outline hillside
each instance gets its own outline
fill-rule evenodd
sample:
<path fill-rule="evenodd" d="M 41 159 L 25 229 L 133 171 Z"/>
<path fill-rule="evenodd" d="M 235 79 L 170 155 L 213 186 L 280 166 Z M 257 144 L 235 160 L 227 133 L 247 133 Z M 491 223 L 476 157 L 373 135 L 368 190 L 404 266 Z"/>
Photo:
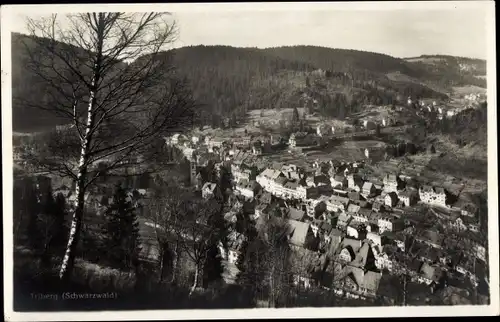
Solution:
<path fill-rule="evenodd" d="M 350 50 L 345 50 L 307 46 L 284 47 L 263 49 L 249 48 L 237 48 L 226 46 L 192 46 L 178 49 L 172 51 L 176 67 L 190 82 L 195 96 L 204 106 L 204 112 L 210 115 L 212 125 L 220 125 L 223 118 L 228 118 L 234 122 L 245 117 L 248 110 L 265 108 L 288 107 L 303 107 L 305 103 L 299 99 L 304 95 L 317 100 L 315 110 L 325 116 L 336 117 L 359 111 L 363 104 L 392 104 L 398 96 L 416 96 L 438 98 L 446 98 L 445 94 L 435 91 L 424 84 L 403 80 L 392 80 L 385 74 L 401 71 L 414 77 L 422 77 L 422 71 L 413 69 L 403 60 L 380 54 Z"/>
<path fill-rule="evenodd" d="M 256 48 L 238 48 L 226 46 L 190 46 L 172 50 L 164 53 L 164 59 L 172 60 L 178 76 L 186 79 L 196 101 L 202 123 L 214 126 L 233 125 L 245 119 L 248 111 L 255 109 L 303 107 L 314 102 L 309 108 L 309 112 L 317 112 L 323 116 L 340 118 L 362 111 L 364 105 L 370 104 L 381 105 L 391 104 L 407 96 L 445 99 L 448 86 L 460 84 L 476 85 L 484 80 L 464 73 L 448 72 L 443 76 L 438 75 L 441 69 L 433 70 L 427 62 L 398 58 L 376 53 L 308 46 L 297 46 L 260 49 Z M 13 33 L 13 97 L 31 96 L 35 99 L 44 99 L 45 94 L 42 89 L 32 85 L 33 75 L 26 66 L 26 55 L 22 42 L 30 37 Z M 41 111 L 29 110 L 19 102 L 14 102 L 13 127 L 15 131 L 28 132 L 60 124 L 61 120 Z M 441 87 L 432 85 L 439 83 L 440 77 L 444 79 Z M 36 117 L 25 118 L 28 114 Z M 479 73 L 479 68 L 473 73 Z"/>
<path fill-rule="evenodd" d="M 13 98 L 12 105 L 13 110 L 12 117 L 12 123 L 13 131 L 30 132 L 42 130 L 48 127 L 65 124 L 66 119 L 43 110 L 26 106 L 32 102 L 38 103 L 43 102 L 48 106 L 54 98 L 47 90 L 43 83 L 43 80 L 34 73 L 32 67 L 29 63 L 30 51 L 33 55 L 37 55 L 37 40 L 45 40 L 41 38 L 36 40 L 28 36 L 16 33 L 12 33 L 12 94 Z M 79 52 L 81 57 L 88 55 L 83 49 L 60 43 L 56 44 L 61 47 L 61 51 L 68 51 Z"/>
<path fill-rule="evenodd" d="M 459 86 L 474 85 L 479 87 L 486 88 L 486 61 L 484 60 L 461 57 L 442 55 L 423 55 L 418 57 L 404 58 L 410 67 L 427 75 L 425 80 L 428 85 L 438 87 L 444 90 L 448 90 L 454 86 Z"/>

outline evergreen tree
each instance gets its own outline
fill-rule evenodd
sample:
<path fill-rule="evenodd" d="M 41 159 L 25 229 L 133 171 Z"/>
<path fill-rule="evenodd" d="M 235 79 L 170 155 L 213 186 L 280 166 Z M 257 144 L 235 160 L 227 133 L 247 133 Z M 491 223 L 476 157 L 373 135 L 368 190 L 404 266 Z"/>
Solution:
<path fill-rule="evenodd" d="M 26 180 L 24 184 L 24 193 L 21 201 L 23 205 L 23 218 L 26 218 L 27 222 L 27 239 L 28 245 L 32 250 L 36 251 L 40 245 L 40 232 L 38 228 L 39 213 L 41 208 L 40 204 L 40 200 L 36 190 L 32 182 Z"/>
<path fill-rule="evenodd" d="M 300 117 L 297 107 L 294 107 L 293 112 L 292 119 L 292 123 L 295 124 L 299 122 L 300 118 Z"/>
<path fill-rule="evenodd" d="M 120 267 L 129 269 L 134 268 L 137 261 L 140 249 L 139 244 L 139 225 L 135 211 L 132 203 L 132 199 L 120 184 L 115 189 L 112 202 L 107 208 L 104 215 L 106 221 L 103 228 L 103 233 L 104 237 L 103 244 L 104 250 L 107 254 L 107 258 L 111 261 L 111 263 Z"/>
<path fill-rule="evenodd" d="M 203 284 L 205 288 L 208 287 L 209 284 L 221 281 L 223 277 L 222 275 L 224 271 L 220 254 L 218 247 L 214 244 L 208 251 L 207 257 L 204 265 L 203 274 L 204 274 L 203 279 Z"/>
<path fill-rule="evenodd" d="M 267 246 L 261 239 L 257 238 L 243 246 L 237 262 L 237 266 L 239 271 L 236 278 L 236 283 L 242 287 L 246 296 L 254 301 L 261 299 L 264 295 L 265 288 L 266 286 L 265 279 L 267 272 L 266 260 L 268 253 Z"/>
<path fill-rule="evenodd" d="M 41 260 L 42 267 L 49 267 L 51 256 L 57 253 L 60 248 L 65 246 L 65 237 L 67 233 L 65 226 L 66 203 L 64 197 L 60 194 L 54 199 L 52 189 L 49 185 L 44 191 L 38 192 L 34 189 L 28 189 L 23 197 L 27 203 L 28 225 L 28 243 L 30 247 L 37 255 Z"/>

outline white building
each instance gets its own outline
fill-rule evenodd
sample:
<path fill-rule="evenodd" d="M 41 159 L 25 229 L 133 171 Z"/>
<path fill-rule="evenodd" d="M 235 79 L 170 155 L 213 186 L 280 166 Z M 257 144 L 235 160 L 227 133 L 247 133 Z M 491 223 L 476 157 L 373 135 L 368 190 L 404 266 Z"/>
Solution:
<path fill-rule="evenodd" d="M 398 197 L 402 203 L 404 207 L 410 207 L 416 204 L 418 200 L 418 196 L 415 190 L 410 189 L 406 189 L 398 192 Z"/>
<path fill-rule="evenodd" d="M 205 199 L 209 199 L 218 196 L 218 187 L 216 183 L 207 182 L 203 185 L 202 190 L 202 197 Z"/>
<path fill-rule="evenodd" d="M 403 229 L 403 224 L 401 221 L 394 217 L 390 216 L 382 216 L 378 218 L 378 220 L 379 232 L 382 233 L 386 231 L 392 232 Z"/>
<path fill-rule="evenodd" d="M 236 192 L 243 196 L 247 198 L 254 198 L 257 193 L 258 193 L 259 189 L 258 183 L 255 181 L 240 180 L 236 185 L 235 188 L 235 192 Z"/>
<path fill-rule="evenodd" d="M 384 187 L 384 191 L 388 193 L 391 192 L 397 192 L 398 188 L 398 179 L 396 174 L 386 174 L 386 175 L 383 180 Z"/>
<path fill-rule="evenodd" d="M 368 196 L 369 196 L 375 193 L 376 190 L 374 185 L 373 184 L 373 183 L 367 181 L 367 182 L 364 183 L 361 190 L 363 195 Z"/>
<path fill-rule="evenodd" d="M 423 186 L 419 188 L 419 194 L 420 200 L 424 203 L 438 206 L 447 207 L 446 200 L 446 194 L 445 189 L 441 187 Z"/>
<path fill-rule="evenodd" d="M 227 242 L 228 247 L 227 251 L 220 242 L 218 246 L 222 258 L 228 262 L 235 265 L 237 261 L 240 254 L 240 251 L 244 241 L 246 240 L 246 237 L 242 234 L 232 231 L 228 236 L 228 244 Z"/>

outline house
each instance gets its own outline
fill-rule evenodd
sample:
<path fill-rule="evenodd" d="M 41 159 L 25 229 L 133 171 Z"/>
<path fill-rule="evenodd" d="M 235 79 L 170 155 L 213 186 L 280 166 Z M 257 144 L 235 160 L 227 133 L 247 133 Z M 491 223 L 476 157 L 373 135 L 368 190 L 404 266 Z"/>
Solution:
<path fill-rule="evenodd" d="M 348 184 L 348 182 L 347 178 L 341 175 L 335 175 L 334 177 L 330 178 L 332 188 L 347 188 Z"/>
<path fill-rule="evenodd" d="M 336 227 L 342 230 L 345 230 L 352 219 L 352 216 L 347 213 L 345 213 L 343 212 L 339 214 Z"/>
<path fill-rule="evenodd" d="M 321 124 L 316 127 L 316 135 L 320 137 L 327 135 L 333 132 L 334 134 L 334 130 L 333 127 L 330 127 L 324 124 Z"/>
<path fill-rule="evenodd" d="M 310 224 L 291 219 L 288 219 L 288 225 L 287 234 L 289 242 L 292 246 L 299 247 L 304 247 L 309 233 L 311 233 Z"/>
<path fill-rule="evenodd" d="M 461 211 L 461 215 L 464 216 L 471 217 L 475 217 L 477 214 L 479 209 L 474 200 L 472 195 L 467 193 L 461 193 L 457 201 L 453 206 L 460 209 Z"/>
<path fill-rule="evenodd" d="M 252 153 L 255 155 L 262 155 L 263 153 L 263 147 L 260 145 L 253 145 L 252 148 Z"/>
<path fill-rule="evenodd" d="M 354 216 L 353 214 L 353 219 L 358 220 L 356 221 L 367 223 L 369 222 L 372 215 L 372 210 L 367 208 L 360 208 L 356 214 Z"/>
<path fill-rule="evenodd" d="M 369 211 L 368 209 L 364 209 L 360 208 L 360 210 L 356 213 L 352 214 L 352 216 L 353 220 L 357 222 L 362 223 L 368 224 L 369 219 L 369 215 L 367 214 L 367 210 Z"/>
<path fill-rule="evenodd" d="M 377 201 L 375 201 L 372 206 L 372 210 L 376 212 L 380 212 L 384 210 L 384 208 L 381 202 Z"/>
<path fill-rule="evenodd" d="M 364 199 L 362 195 L 359 192 L 355 191 L 350 191 L 352 192 L 348 192 L 347 197 L 351 200 L 355 202 L 364 201 Z"/>
<path fill-rule="evenodd" d="M 289 146 L 292 148 L 308 146 L 316 145 L 320 142 L 319 137 L 318 137 L 314 135 L 303 132 L 298 132 L 292 134 L 289 139 Z"/>
<path fill-rule="evenodd" d="M 366 229 L 366 225 L 364 223 L 356 221 L 352 221 L 348 224 L 347 229 L 347 235 L 350 237 L 357 239 L 363 239 L 365 238 L 367 233 Z"/>
<path fill-rule="evenodd" d="M 363 123 L 363 127 L 367 130 L 372 130 L 376 129 L 376 125 L 375 122 L 367 120 L 364 120 Z"/>
<path fill-rule="evenodd" d="M 273 197 L 271 193 L 267 192 L 261 190 L 261 192 L 257 197 L 258 201 L 262 204 L 264 204 L 268 205 L 272 203 L 273 199 Z"/>
<path fill-rule="evenodd" d="M 404 228 L 404 222 L 399 219 L 389 215 L 383 215 L 378 218 L 378 224 L 380 233 L 381 232 L 388 231 L 393 232 L 401 230 Z"/>
<path fill-rule="evenodd" d="M 338 248 L 339 252 L 338 253 L 337 259 L 342 262 L 347 263 L 349 263 L 353 261 L 356 257 L 356 255 L 361 248 L 363 244 L 361 240 L 358 240 L 346 237 L 342 241 Z"/>
<path fill-rule="evenodd" d="M 291 207 L 286 209 L 285 208 L 284 215 L 285 213 L 285 218 L 294 220 L 298 221 L 302 221 L 305 218 L 306 214 L 303 210 L 298 209 Z"/>
<path fill-rule="evenodd" d="M 349 204 L 350 200 L 347 198 L 334 195 L 331 196 L 326 198 L 325 197 L 325 201 L 327 208 L 328 211 L 345 211 L 347 208 Z"/>
<path fill-rule="evenodd" d="M 397 175 L 395 174 L 386 174 L 386 175 L 383 179 L 384 191 L 388 193 L 391 192 L 397 192 L 398 190 L 399 183 L 399 179 Z"/>
<path fill-rule="evenodd" d="M 202 196 L 205 200 L 206 199 L 221 197 L 221 193 L 219 188 L 217 184 L 215 183 L 207 182 L 203 185 L 202 190 Z"/>
<path fill-rule="evenodd" d="M 330 258 L 334 258 L 337 254 L 340 246 L 343 239 L 343 234 L 340 230 L 333 228 L 328 235 L 324 235 L 324 239 L 326 244 L 325 247 L 325 251 L 326 255 Z"/>
<path fill-rule="evenodd" d="M 385 197 L 385 205 L 391 208 L 396 206 L 398 202 L 398 198 L 397 193 L 392 191 L 392 192 L 387 193 Z"/>
<path fill-rule="evenodd" d="M 447 221 L 448 227 L 454 230 L 459 232 L 468 230 L 467 229 L 467 225 L 464 224 L 464 220 L 459 216 L 454 216 L 454 217 Z"/>
<path fill-rule="evenodd" d="M 369 269 L 375 268 L 375 259 L 371 244 L 369 243 L 364 241 L 362 244 L 361 248 L 357 251 L 355 258 L 349 264 L 349 266 L 360 268 L 364 270 Z"/>
<path fill-rule="evenodd" d="M 486 262 L 486 250 L 484 246 L 478 244 L 474 244 L 473 246 L 473 250 L 476 257 L 477 258 L 484 262 Z"/>
<path fill-rule="evenodd" d="M 295 194 L 297 198 L 305 200 L 306 199 L 311 199 L 316 198 L 319 194 L 319 190 L 317 187 L 313 186 L 307 186 L 296 184 L 295 190 L 294 194 Z"/>
<path fill-rule="evenodd" d="M 359 175 L 355 174 L 348 174 L 347 177 L 348 184 L 347 185 L 348 188 L 354 190 L 358 192 L 362 190 L 361 189 L 363 185 L 363 181 Z"/>
<path fill-rule="evenodd" d="M 465 276 L 466 277 L 470 278 L 471 280 L 475 280 L 476 278 L 474 266 L 475 265 L 474 261 L 475 259 L 468 256 L 462 256 L 456 266 L 456 271 Z"/>
<path fill-rule="evenodd" d="M 318 174 L 320 175 L 309 176 L 306 178 L 306 182 L 307 186 L 316 187 L 322 186 L 325 185 L 330 185 L 330 181 L 328 177 L 327 176 L 323 174 Z"/>
<path fill-rule="evenodd" d="M 170 140 L 171 144 L 176 145 L 182 145 L 189 140 L 187 138 L 185 135 L 177 133 L 172 136 Z"/>
<path fill-rule="evenodd" d="M 366 239 L 370 241 L 375 245 L 381 247 L 382 247 L 382 239 L 381 235 L 375 232 L 368 232 L 366 236 Z"/>
<path fill-rule="evenodd" d="M 416 204 L 418 200 L 418 196 L 417 191 L 411 188 L 407 188 L 398 192 L 398 197 L 404 207 L 410 207 Z"/>
<path fill-rule="evenodd" d="M 392 273 L 393 270 L 393 262 L 391 258 L 391 253 L 389 253 L 383 250 L 388 247 L 384 247 L 382 252 L 378 253 L 375 257 L 375 265 L 379 270 L 383 270 L 385 269 Z"/>
<path fill-rule="evenodd" d="M 374 194 L 375 192 L 376 191 L 374 186 L 373 183 L 367 181 L 367 182 L 364 183 L 362 187 L 362 194 L 366 196 L 370 196 Z"/>
<path fill-rule="evenodd" d="M 472 218 L 467 216 L 463 216 L 463 222 L 466 226 L 469 231 L 477 233 L 480 231 L 480 225 L 477 219 L 476 218 Z"/>
<path fill-rule="evenodd" d="M 314 200 L 308 201 L 306 205 L 307 215 L 311 217 L 315 218 L 319 215 L 321 215 L 325 213 L 327 209 L 326 207 L 326 203 L 322 200 L 316 200 L 318 199 Z"/>
<path fill-rule="evenodd" d="M 349 204 L 349 206 L 347 208 L 347 212 L 352 215 L 354 215 L 358 213 L 360 209 L 360 206 L 355 204 Z"/>
<path fill-rule="evenodd" d="M 259 192 L 261 188 L 259 184 L 255 181 L 253 180 L 249 181 L 244 179 L 242 179 L 236 184 L 235 188 L 235 192 L 247 198 L 254 198 Z"/>
<path fill-rule="evenodd" d="M 419 188 L 419 196 L 421 201 L 428 204 L 433 205 L 445 207 L 447 207 L 446 201 L 447 201 L 445 189 L 440 187 L 436 187 L 425 185 Z"/>
<path fill-rule="evenodd" d="M 201 137 L 200 139 L 200 136 L 194 135 L 191 138 L 191 140 L 192 144 L 197 145 L 200 141 Z"/>
<path fill-rule="evenodd" d="M 363 295 L 361 296 L 375 297 L 377 293 L 382 275 L 383 274 L 372 271 L 364 271 L 363 269 L 355 267 L 347 267 L 348 273 L 344 282 L 344 289 L 346 292 L 358 294 Z"/>
<path fill-rule="evenodd" d="M 235 231 L 233 231 L 227 235 L 227 250 L 223 247 L 222 243 L 219 243 L 219 251 L 223 260 L 225 260 L 231 264 L 235 264 L 237 262 L 243 243 L 247 240 L 246 236 Z"/>
<path fill-rule="evenodd" d="M 244 179 L 248 181 L 255 180 L 256 178 L 257 173 L 257 169 L 256 167 L 252 165 L 250 166 L 240 162 L 232 162 L 230 167 L 231 173 L 235 182 L 242 180 L 240 179 Z"/>
<path fill-rule="evenodd" d="M 256 180 L 265 190 L 271 192 L 272 194 L 275 190 L 276 180 L 279 178 L 285 178 L 285 175 L 280 171 L 272 169 L 267 168 L 263 172 L 258 175 L 257 174 Z"/>

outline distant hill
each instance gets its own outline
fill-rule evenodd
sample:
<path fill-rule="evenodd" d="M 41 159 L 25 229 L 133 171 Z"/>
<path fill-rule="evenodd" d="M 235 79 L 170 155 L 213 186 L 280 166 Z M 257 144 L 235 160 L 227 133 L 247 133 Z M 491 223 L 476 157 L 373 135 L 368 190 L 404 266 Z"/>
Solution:
<path fill-rule="evenodd" d="M 238 48 L 227 46 L 190 46 L 171 50 L 163 53 L 165 59 L 172 59 L 177 75 L 187 80 L 197 102 L 202 123 L 220 127 L 224 120 L 234 123 L 245 118 L 248 111 L 254 109 L 302 106 L 306 104 L 304 97 L 316 100 L 315 110 L 324 116 L 343 117 L 361 110 L 364 104 L 389 104 L 407 96 L 434 98 L 446 98 L 449 87 L 459 84 L 477 85 L 485 80 L 470 75 L 481 72 L 481 62 L 474 62 L 475 71 L 459 71 L 461 59 L 456 63 L 440 63 L 436 66 L 428 62 L 442 58 L 419 58 L 401 59 L 377 53 L 309 46 L 297 46 L 260 49 L 256 48 Z M 33 76 L 25 66 L 26 58 L 22 42 L 30 39 L 27 35 L 13 34 L 13 96 L 33 95 L 43 99 L 43 89 L 34 90 L 31 81 Z M 39 128 L 54 126 L 61 121 L 41 111 L 27 111 L 26 107 L 14 104 L 13 117 L 13 127 L 15 131 L 33 131 Z M 451 57 L 444 61 L 454 61 Z"/>
<path fill-rule="evenodd" d="M 66 118 L 59 116 L 47 111 L 27 106 L 25 101 L 40 103 L 41 102 L 48 106 L 56 99 L 61 99 L 54 97 L 48 92 L 44 82 L 41 78 L 36 75 L 30 67 L 29 51 L 36 55 L 38 45 L 34 38 L 29 36 L 17 33 L 12 33 L 12 78 L 13 114 L 12 112 L 13 131 L 30 132 L 42 130 L 58 125 L 62 125 L 67 122 Z M 89 57 L 91 54 L 80 48 L 61 43 L 55 43 L 63 50 L 70 50 L 79 53 L 79 58 Z M 38 40 L 44 41 L 48 41 L 48 39 L 38 38 Z"/>
<path fill-rule="evenodd" d="M 312 97 L 321 98 L 318 102 L 318 112 L 328 116 L 345 115 L 359 110 L 364 103 L 383 104 L 391 104 L 400 95 L 439 98 L 447 98 L 446 94 L 433 90 L 423 82 L 417 83 L 405 80 L 394 80 L 385 75 L 394 72 L 402 72 L 413 77 L 424 78 L 422 70 L 413 68 L 404 60 L 381 54 L 360 51 L 308 46 L 281 47 L 264 49 L 250 48 L 238 48 L 226 46 L 190 46 L 171 51 L 178 71 L 190 81 L 195 97 L 206 106 L 205 112 L 212 120 L 224 117 L 231 119 L 241 119 L 246 115 L 246 111 L 253 109 L 284 107 L 303 107 L 304 102 L 299 99 L 305 93 Z M 221 122 L 214 121 L 211 125 L 218 126 Z M 306 86 L 308 78 L 311 86 Z"/>
<path fill-rule="evenodd" d="M 403 59 L 408 63 L 410 67 L 421 72 L 425 76 L 423 80 L 428 84 L 436 86 L 446 90 L 454 86 L 459 86 L 474 85 L 480 87 L 486 88 L 486 62 L 485 60 L 462 57 L 449 56 L 445 55 L 423 55 L 418 57 L 407 58 Z"/>

